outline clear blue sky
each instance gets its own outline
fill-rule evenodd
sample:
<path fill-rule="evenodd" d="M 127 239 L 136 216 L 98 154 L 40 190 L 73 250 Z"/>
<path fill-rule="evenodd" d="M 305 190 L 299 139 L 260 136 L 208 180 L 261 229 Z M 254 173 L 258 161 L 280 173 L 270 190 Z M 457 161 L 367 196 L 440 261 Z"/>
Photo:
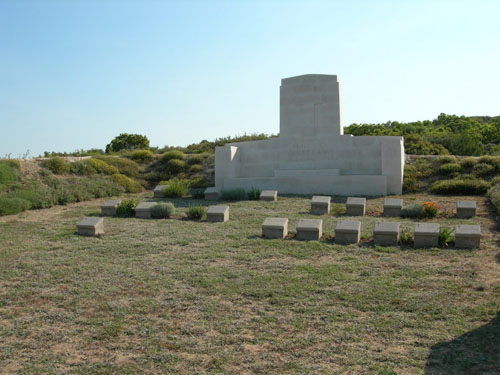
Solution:
<path fill-rule="evenodd" d="M 244 1 L 106 1 L 46 1 L 0 0 L 0 158 L 10 152 L 14 158 L 29 149 L 31 157 L 47 151 L 72 151 L 76 149 L 103 148 L 115 136 L 122 132 L 146 134 L 154 146 L 184 145 L 206 139 L 255 132 L 275 133 L 279 131 L 279 85 L 282 78 L 308 73 L 337 74 L 341 83 L 344 125 L 365 122 L 407 121 L 433 119 L 441 112 L 462 115 L 500 115 L 500 1 L 403 1 Z"/>

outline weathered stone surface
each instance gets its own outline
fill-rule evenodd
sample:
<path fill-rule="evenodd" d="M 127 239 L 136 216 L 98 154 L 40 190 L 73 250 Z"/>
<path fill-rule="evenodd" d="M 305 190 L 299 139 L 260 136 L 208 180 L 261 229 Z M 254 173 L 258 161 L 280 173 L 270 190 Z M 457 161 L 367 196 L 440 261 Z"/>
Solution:
<path fill-rule="evenodd" d="M 476 202 L 474 201 L 457 201 L 456 205 L 456 209 L 457 217 L 460 218 L 471 218 L 475 216 L 476 214 Z"/>
<path fill-rule="evenodd" d="M 340 221 L 336 223 L 335 232 L 335 242 L 339 244 L 354 244 L 359 243 L 360 239 L 360 235 L 361 221 Z"/>
<path fill-rule="evenodd" d="M 95 236 L 99 235 L 104 234 L 104 222 L 103 218 L 93 217 L 87 217 L 79 221 L 77 225 L 77 234 L 85 236 Z"/>
<path fill-rule="evenodd" d="M 216 187 L 209 187 L 205 189 L 204 194 L 205 199 L 216 200 L 220 198 L 221 190 L 220 188 Z"/>
<path fill-rule="evenodd" d="M 374 241 L 375 245 L 384 246 L 398 246 L 400 224 L 396 222 L 376 222 L 374 226 Z"/>
<path fill-rule="evenodd" d="M 385 216 L 394 217 L 398 217 L 401 215 L 401 211 L 403 204 L 403 200 L 401 199 L 384 199 L 383 211 L 383 215 Z"/>
<path fill-rule="evenodd" d="M 206 217 L 208 222 L 225 222 L 229 220 L 229 206 L 223 205 L 219 205 L 215 206 L 210 206 L 207 211 L 206 213 Z"/>
<path fill-rule="evenodd" d="M 262 227 L 262 236 L 266 238 L 277 238 L 284 239 L 288 234 L 288 218 L 266 218 L 263 223 L 261 229 Z"/>
<path fill-rule="evenodd" d="M 276 201 L 277 199 L 278 192 L 275 190 L 265 190 L 261 192 L 260 196 L 260 200 L 267 201 Z"/>
<path fill-rule="evenodd" d="M 322 215 L 329 214 L 330 210 L 331 198 L 330 196 L 313 196 L 311 202 L 311 213 L 313 214 Z"/>
<path fill-rule="evenodd" d="M 156 202 L 141 202 L 136 206 L 135 211 L 135 217 L 138 218 L 147 219 L 151 219 L 151 208 L 157 204 Z"/>
<path fill-rule="evenodd" d="M 164 196 L 163 194 L 164 190 L 169 186 L 167 185 L 157 185 L 153 190 L 153 197 L 156 198 L 163 198 Z"/>
<path fill-rule="evenodd" d="M 363 216 L 365 215 L 366 205 L 366 198 L 350 197 L 347 198 L 346 209 L 346 215 L 351 216 Z"/>
<path fill-rule="evenodd" d="M 314 219 L 301 219 L 296 226 L 296 231 L 297 233 L 296 238 L 300 240 L 319 240 L 322 236 L 322 229 L 323 221 Z"/>
<path fill-rule="evenodd" d="M 106 200 L 101 206 L 101 215 L 104 216 L 114 216 L 116 213 L 117 208 L 121 201 L 122 200 Z"/>
<path fill-rule="evenodd" d="M 481 229 L 480 225 L 455 225 L 455 246 L 458 248 L 480 248 Z"/>
<path fill-rule="evenodd" d="M 310 74 L 283 79 L 280 90 L 280 136 L 266 140 L 232 143 L 215 149 L 215 185 L 223 189 L 241 188 L 246 189 L 251 186 L 264 190 L 277 190 L 281 193 L 328 195 L 376 195 L 401 194 L 404 165 L 404 151 L 403 138 L 398 136 L 360 136 L 344 135 L 341 116 L 339 83 L 335 75 Z"/>
<path fill-rule="evenodd" d="M 414 248 L 433 247 L 438 247 L 439 243 L 439 235 L 440 225 L 437 223 L 416 223 L 414 231 Z"/>

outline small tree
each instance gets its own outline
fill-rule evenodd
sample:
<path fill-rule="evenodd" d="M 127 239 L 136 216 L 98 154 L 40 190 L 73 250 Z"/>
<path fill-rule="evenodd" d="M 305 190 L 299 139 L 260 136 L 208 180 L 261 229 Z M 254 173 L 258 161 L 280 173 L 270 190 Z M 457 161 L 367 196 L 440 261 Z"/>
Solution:
<path fill-rule="evenodd" d="M 142 135 L 136 134 L 131 134 L 123 133 L 113 139 L 106 147 L 106 153 L 117 152 L 122 150 L 126 150 L 145 149 L 149 148 L 149 141 L 147 137 Z"/>

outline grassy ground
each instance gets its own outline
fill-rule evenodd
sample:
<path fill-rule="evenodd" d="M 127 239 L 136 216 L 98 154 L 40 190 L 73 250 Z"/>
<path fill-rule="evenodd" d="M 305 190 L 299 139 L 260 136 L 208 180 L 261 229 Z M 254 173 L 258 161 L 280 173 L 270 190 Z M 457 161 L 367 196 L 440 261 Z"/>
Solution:
<path fill-rule="evenodd" d="M 449 226 L 459 223 L 481 223 L 483 231 L 482 246 L 480 250 L 389 248 L 375 247 L 371 240 L 373 222 L 381 219 L 382 199 L 369 199 L 366 217 L 362 218 L 362 244 L 355 246 L 338 246 L 332 240 L 334 223 L 343 218 L 343 199 L 337 199 L 330 216 L 323 216 L 325 237 L 321 242 L 260 239 L 260 226 L 265 216 L 289 217 L 291 233 L 299 218 L 310 218 L 308 198 L 286 197 L 274 203 L 253 201 L 230 203 L 230 221 L 226 223 L 193 222 L 182 219 L 187 204 L 205 204 L 214 202 L 176 200 L 176 218 L 166 220 L 105 218 L 106 235 L 101 238 L 86 238 L 75 235 L 75 223 L 84 215 L 98 215 L 101 201 L 93 201 L 0 218 L 0 374 L 414 374 L 498 374 L 500 367 L 500 291 L 499 236 L 491 209 L 484 198 L 473 197 L 478 203 L 478 217 L 466 220 L 453 218 L 455 198 L 418 195 L 406 195 L 405 202 L 431 200 L 441 205 L 443 214 L 434 220 Z"/>

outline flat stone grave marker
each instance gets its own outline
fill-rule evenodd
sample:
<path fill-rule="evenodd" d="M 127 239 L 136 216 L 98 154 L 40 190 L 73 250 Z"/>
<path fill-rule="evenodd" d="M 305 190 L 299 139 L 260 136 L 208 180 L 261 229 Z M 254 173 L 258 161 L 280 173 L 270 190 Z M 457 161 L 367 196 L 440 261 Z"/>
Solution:
<path fill-rule="evenodd" d="M 331 198 L 330 196 L 313 196 L 311 202 L 311 214 L 315 214 L 320 215 L 329 214 L 330 210 Z"/>
<path fill-rule="evenodd" d="M 456 205 L 456 209 L 457 217 L 460 218 L 471 218 L 475 216 L 476 214 L 476 202 L 474 201 L 467 201 L 461 200 L 463 201 L 457 201 Z"/>
<path fill-rule="evenodd" d="M 151 208 L 157 204 L 156 202 L 141 202 L 136 206 L 135 210 L 135 214 L 136 218 L 149 219 L 151 219 Z"/>
<path fill-rule="evenodd" d="M 403 200 L 401 199 L 397 199 L 387 198 L 385 200 L 384 198 L 383 213 L 384 216 L 395 217 L 400 217 L 402 208 L 403 204 Z"/>
<path fill-rule="evenodd" d="M 210 206 L 207 211 L 206 213 L 206 217 L 208 222 L 227 222 L 229 219 L 229 206 L 222 205 L 219 205 L 215 206 Z"/>
<path fill-rule="evenodd" d="M 207 187 L 204 192 L 204 198 L 207 199 L 216 200 L 220 198 L 221 191 L 220 188 L 216 187 Z"/>
<path fill-rule="evenodd" d="M 455 225 L 455 246 L 458 248 L 480 248 L 481 229 L 480 225 Z"/>
<path fill-rule="evenodd" d="M 266 238 L 277 238 L 284 239 L 288 234 L 288 218 L 266 218 L 262 225 L 262 236 Z"/>
<path fill-rule="evenodd" d="M 360 233 L 361 221 L 340 221 L 336 223 L 335 232 L 335 242 L 339 244 L 354 244 L 359 243 L 360 239 Z"/>
<path fill-rule="evenodd" d="M 323 220 L 311 219 L 301 219 L 296 226 L 297 233 L 296 238 L 300 240 L 319 240 L 322 235 L 322 228 Z"/>
<path fill-rule="evenodd" d="M 436 223 L 415 223 L 414 238 L 414 248 L 433 247 L 438 247 L 439 243 L 439 236 L 440 224 Z"/>
<path fill-rule="evenodd" d="M 167 185 L 158 185 L 154 188 L 153 193 L 153 198 L 163 198 L 164 196 L 164 190 L 169 186 Z"/>
<path fill-rule="evenodd" d="M 106 200 L 101 206 L 101 215 L 104 216 L 115 216 L 118 205 L 121 203 L 121 200 Z"/>
<path fill-rule="evenodd" d="M 396 222 L 376 222 L 374 226 L 374 241 L 375 245 L 384 246 L 398 246 L 400 224 Z"/>
<path fill-rule="evenodd" d="M 99 235 L 104 234 L 104 222 L 103 218 L 97 217 L 86 217 L 80 221 L 77 225 L 77 234 L 84 236 L 95 236 Z"/>
<path fill-rule="evenodd" d="M 278 193 L 276 190 L 265 190 L 261 192 L 260 196 L 260 200 L 267 201 L 277 201 L 277 197 Z"/>
<path fill-rule="evenodd" d="M 366 203 L 366 198 L 350 197 L 347 198 L 346 209 L 346 215 L 351 216 L 363 216 L 365 215 Z"/>

